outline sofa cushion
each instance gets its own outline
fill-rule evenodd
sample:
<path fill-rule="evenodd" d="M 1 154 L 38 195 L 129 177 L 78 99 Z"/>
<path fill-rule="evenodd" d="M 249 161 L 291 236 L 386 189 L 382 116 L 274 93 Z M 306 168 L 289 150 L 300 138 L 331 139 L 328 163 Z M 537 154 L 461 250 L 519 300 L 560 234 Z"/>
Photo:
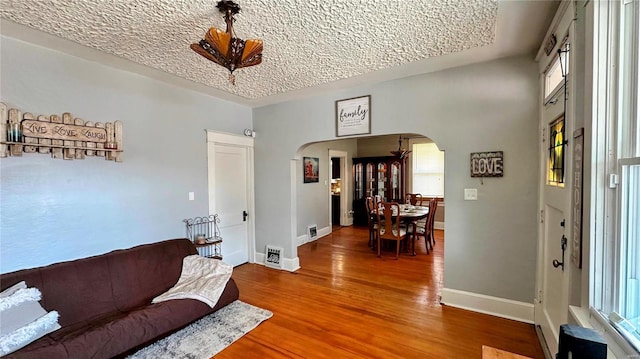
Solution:
<path fill-rule="evenodd" d="M 238 290 L 234 280 L 229 280 L 224 292 L 216 306 L 212 309 L 205 303 L 191 299 L 172 300 L 137 308 L 129 312 L 113 314 L 97 318 L 91 322 L 65 327 L 48 335 L 46 340 L 39 340 L 24 348 L 20 351 L 18 356 L 10 356 L 6 358 L 45 358 L 49 359 L 62 358 L 72 358 L 76 359 L 89 358 L 110 358 L 128 351 L 132 352 L 161 338 L 168 335 L 192 322 L 229 304 L 238 298 Z"/>
<path fill-rule="evenodd" d="M 15 359 L 45 358 L 49 359 L 66 358 L 108 358 L 141 348 L 238 299 L 238 289 L 233 279 L 229 280 L 222 295 L 214 308 L 195 300 L 174 300 L 152 305 L 151 299 L 172 287 L 180 277 L 183 257 L 198 253 L 189 239 L 176 239 L 139 246 L 124 250 L 118 250 L 102 255 L 36 268 L 17 271 L 0 275 L 0 289 L 5 289 L 22 281 L 41 290 L 42 294 L 41 306 L 47 311 L 56 310 L 60 313 L 60 322 L 62 328 L 43 337 L 5 357 Z"/>
<path fill-rule="evenodd" d="M 183 258 L 189 255 L 198 254 L 192 242 L 187 239 L 176 239 L 135 247 L 124 251 L 125 253 L 112 252 L 108 256 L 110 271 L 113 279 L 112 284 L 113 300 L 118 310 L 127 310 L 131 308 L 148 305 L 154 297 L 166 291 L 176 283 L 181 274 Z"/>
<path fill-rule="evenodd" d="M 28 286 L 39 288 L 43 295 L 42 305 L 47 311 L 56 310 L 60 313 L 59 323 L 63 326 L 86 323 L 102 316 L 149 304 L 152 298 L 172 287 L 180 276 L 183 258 L 190 254 L 197 254 L 197 250 L 188 239 L 174 239 L 110 252 L 106 254 L 65 262 L 58 263 L 43 267 L 18 271 L 2 275 L 2 287 L 7 287 L 24 280 Z"/>

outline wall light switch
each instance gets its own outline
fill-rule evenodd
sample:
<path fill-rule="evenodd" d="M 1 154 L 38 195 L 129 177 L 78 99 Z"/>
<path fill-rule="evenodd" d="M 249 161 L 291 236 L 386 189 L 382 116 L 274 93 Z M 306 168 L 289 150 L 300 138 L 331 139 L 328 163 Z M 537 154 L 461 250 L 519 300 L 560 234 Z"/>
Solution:
<path fill-rule="evenodd" d="M 473 188 L 475 189 L 464 189 L 464 200 L 477 200 L 477 189 Z"/>
<path fill-rule="evenodd" d="M 188 195 L 190 201 L 193 201 L 195 198 L 194 192 L 189 192 Z"/>

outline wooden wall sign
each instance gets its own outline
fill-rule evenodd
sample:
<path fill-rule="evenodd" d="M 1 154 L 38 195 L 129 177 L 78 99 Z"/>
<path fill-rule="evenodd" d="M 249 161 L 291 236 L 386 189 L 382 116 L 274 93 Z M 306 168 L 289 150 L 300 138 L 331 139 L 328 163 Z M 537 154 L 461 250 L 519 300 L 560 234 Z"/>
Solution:
<path fill-rule="evenodd" d="M 471 177 L 502 177 L 504 169 L 503 166 L 503 151 L 496 151 L 492 152 L 481 152 L 471 153 L 471 163 L 470 165 Z"/>
<path fill-rule="evenodd" d="M 582 206 L 583 190 L 583 169 L 584 139 L 583 134 L 585 129 L 581 128 L 574 131 L 573 158 L 573 185 L 572 206 L 573 216 L 571 252 L 571 259 L 573 264 L 582 269 L 582 226 L 583 210 Z"/>
<path fill-rule="evenodd" d="M 85 126 L 58 124 L 33 120 L 22 120 L 22 134 L 26 137 L 71 140 L 75 141 L 106 142 L 107 136 L 105 129 Z"/>
<path fill-rule="evenodd" d="M 122 162 L 122 123 L 118 121 L 105 123 L 85 121 L 79 118 L 73 118 L 70 113 L 63 113 L 62 116 L 54 115 L 47 116 L 41 115 L 37 117 L 30 113 L 21 114 L 19 110 L 14 108 L 8 109 L 4 103 L 0 103 L 0 157 L 15 156 L 21 156 L 22 152 L 29 153 L 50 153 L 52 158 L 75 159 L 83 159 L 87 156 L 97 156 L 118 162 Z"/>
<path fill-rule="evenodd" d="M 551 35 L 547 40 L 544 50 L 546 55 L 549 56 L 555 47 L 556 43 L 557 43 L 557 39 L 555 35 L 556 34 L 551 34 Z"/>
<path fill-rule="evenodd" d="M 336 131 L 336 137 L 361 134 L 371 134 L 371 114 L 370 110 L 371 106 L 371 95 L 368 95 L 360 97 L 335 101 Z"/>

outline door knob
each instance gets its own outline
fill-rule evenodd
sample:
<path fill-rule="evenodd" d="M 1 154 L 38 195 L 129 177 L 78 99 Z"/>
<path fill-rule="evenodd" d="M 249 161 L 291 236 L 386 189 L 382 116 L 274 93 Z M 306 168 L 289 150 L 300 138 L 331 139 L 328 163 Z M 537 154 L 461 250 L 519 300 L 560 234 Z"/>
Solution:
<path fill-rule="evenodd" d="M 243 222 L 247 220 L 248 214 L 246 210 L 244 210 L 243 213 Z"/>
<path fill-rule="evenodd" d="M 559 259 L 555 259 L 552 261 L 552 265 L 556 268 L 561 267 L 564 272 L 564 264 L 565 252 L 567 245 L 567 238 L 563 235 L 561 239 L 562 259 L 562 261 L 557 260 Z"/>

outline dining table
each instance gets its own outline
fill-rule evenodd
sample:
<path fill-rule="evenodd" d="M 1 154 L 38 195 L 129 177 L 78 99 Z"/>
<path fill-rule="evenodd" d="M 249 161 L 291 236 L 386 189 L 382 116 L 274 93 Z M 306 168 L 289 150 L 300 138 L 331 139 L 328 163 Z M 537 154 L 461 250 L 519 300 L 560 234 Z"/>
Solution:
<path fill-rule="evenodd" d="M 429 207 L 419 206 L 415 206 L 407 204 L 405 205 L 400 205 L 400 220 L 406 224 L 408 229 L 409 226 L 413 226 L 412 236 L 411 241 L 411 253 L 414 257 L 416 255 L 415 248 L 415 242 L 417 226 L 417 221 L 424 219 L 428 216 L 429 212 Z"/>

